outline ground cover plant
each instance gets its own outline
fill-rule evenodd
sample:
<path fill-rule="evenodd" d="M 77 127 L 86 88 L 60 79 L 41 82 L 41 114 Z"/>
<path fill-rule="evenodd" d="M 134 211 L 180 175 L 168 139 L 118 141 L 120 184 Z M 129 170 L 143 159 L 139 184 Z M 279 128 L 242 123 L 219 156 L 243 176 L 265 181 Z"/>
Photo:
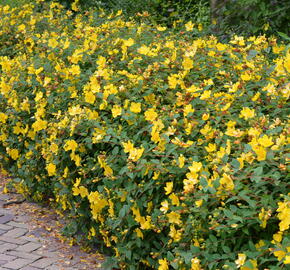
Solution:
<path fill-rule="evenodd" d="M 45 4 L 39 1 L 16 9 L 0 5 L 0 162 L 3 170 L 16 177 L 13 184 L 18 191 L 38 201 L 53 203 L 70 221 L 64 233 L 91 244 L 103 244 L 110 253 L 107 268 L 136 269 L 288 269 L 290 261 L 290 245 L 289 228 L 290 222 L 289 155 L 289 127 L 288 112 L 290 59 L 289 44 L 277 44 L 276 38 L 234 36 L 229 43 L 221 43 L 213 36 L 201 36 L 198 27 L 192 22 L 187 22 L 179 33 L 173 33 L 165 27 L 156 27 L 123 19 L 121 12 L 108 15 L 94 11 L 79 13 L 76 2 L 69 11 L 56 3 Z"/>

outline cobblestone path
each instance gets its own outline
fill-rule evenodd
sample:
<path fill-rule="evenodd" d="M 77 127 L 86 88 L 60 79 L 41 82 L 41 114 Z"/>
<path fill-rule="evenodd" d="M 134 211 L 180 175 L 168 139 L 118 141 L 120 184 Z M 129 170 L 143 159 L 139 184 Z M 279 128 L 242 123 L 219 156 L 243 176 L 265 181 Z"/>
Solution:
<path fill-rule="evenodd" d="M 57 227 L 58 221 L 56 215 L 50 214 L 48 210 L 33 203 L 25 202 L 18 204 L 12 204 L 4 208 L 7 202 L 12 200 L 19 199 L 19 195 L 3 194 L 3 182 L 0 175 L 0 270 L 67 270 L 86 270 L 101 269 L 102 256 L 95 253 L 89 254 L 82 251 L 79 247 L 70 245 L 66 242 L 61 241 L 58 236 Z"/>

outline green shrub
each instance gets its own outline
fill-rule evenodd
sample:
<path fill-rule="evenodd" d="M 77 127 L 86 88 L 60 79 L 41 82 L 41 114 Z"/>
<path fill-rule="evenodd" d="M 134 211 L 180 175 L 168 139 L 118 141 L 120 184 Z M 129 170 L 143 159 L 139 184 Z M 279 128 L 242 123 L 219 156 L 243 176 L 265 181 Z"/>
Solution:
<path fill-rule="evenodd" d="M 27 0 L 1 0 L 1 5 L 5 6 L 6 5 L 10 5 L 12 7 L 20 7 L 24 5 L 25 4 L 27 4 L 31 1 Z"/>
<path fill-rule="evenodd" d="M 109 12 L 121 10 L 127 18 L 133 18 L 139 20 L 142 13 L 144 14 L 149 13 L 149 15 L 145 15 L 148 21 L 154 24 L 161 24 L 173 28 L 180 24 L 182 29 L 182 22 L 190 20 L 197 24 L 201 24 L 207 32 L 217 35 L 222 39 L 229 39 L 234 34 L 250 36 L 251 35 L 265 34 L 269 35 L 273 34 L 277 36 L 277 32 L 281 32 L 289 36 L 290 34 L 290 2 L 287 0 L 276 1 L 278 0 L 180 0 L 90 0 L 79 0 L 79 2 L 85 10 L 91 8 L 101 8 Z M 70 7 L 73 0 L 58 0 L 67 7 Z"/>
<path fill-rule="evenodd" d="M 277 35 L 277 32 L 281 32 L 290 35 L 290 2 L 287 0 L 276 1 L 276 0 L 231 0 L 225 2 L 218 12 L 220 18 L 218 28 L 222 34 L 231 34 L 256 35 L 265 33 Z"/>
<path fill-rule="evenodd" d="M 167 29 L 123 20 L 120 14 L 107 15 L 93 11 L 82 14 L 72 12 L 55 3 L 48 4 L 41 11 L 30 4 L 14 11 L 0 6 L 1 40 L 12 41 L 9 55 L 4 45 L 0 49 L 0 160 L 4 170 L 16 177 L 13 184 L 19 192 L 43 202 L 53 201 L 56 207 L 71 221 L 64 232 L 92 244 L 103 243 L 111 252 L 107 268 L 142 269 L 280 269 L 288 267 L 290 240 L 289 234 L 290 216 L 289 179 L 287 172 L 289 134 L 288 112 L 290 59 L 289 47 L 277 44 L 276 39 L 263 36 L 247 38 L 236 36 L 228 43 L 222 44 L 213 36 L 192 38 L 200 34 L 192 22 L 186 23 L 180 32 L 174 33 Z"/>

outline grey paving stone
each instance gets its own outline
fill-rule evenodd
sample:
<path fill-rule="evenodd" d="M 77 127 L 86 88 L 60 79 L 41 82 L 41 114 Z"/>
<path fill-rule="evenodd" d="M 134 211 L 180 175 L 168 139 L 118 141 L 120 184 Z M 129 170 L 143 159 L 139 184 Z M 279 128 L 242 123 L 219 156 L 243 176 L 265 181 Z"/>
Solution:
<path fill-rule="evenodd" d="M 25 266 L 31 263 L 31 260 L 29 260 L 25 259 L 20 258 L 16 259 L 8 263 L 3 265 L 3 267 L 7 267 L 5 268 L 16 270 L 20 269 Z"/>
<path fill-rule="evenodd" d="M 66 268 L 58 266 L 54 264 L 52 265 L 47 267 L 45 270 L 62 270 Z"/>
<path fill-rule="evenodd" d="M 6 237 L 5 235 L 1 235 L 0 237 L 0 241 L 11 243 L 19 245 L 22 245 L 28 242 L 29 241 L 19 238 Z"/>
<path fill-rule="evenodd" d="M 19 269 L 22 270 L 40 270 L 40 268 L 30 267 L 32 266 L 26 266 L 26 267 Z"/>
<path fill-rule="evenodd" d="M 4 236 L 9 237 L 17 238 L 21 236 L 22 236 L 28 232 L 28 230 L 23 228 L 15 228 L 7 232 Z"/>
<path fill-rule="evenodd" d="M 55 252 L 51 252 L 43 250 L 38 250 L 34 252 L 38 255 L 40 255 L 44 257 L 50 258 L 54 258 L 58 256 Z"/>
<path fill-rule="evenodd" d="M 31 236 L 27 234 L 25 236 L 21 236 L 21 239 L 26 240 L 29 242 L 39 243 L 43 238 L 36 238 L 33 236 Z"/>
<path fill-rule="evenodd" d="M 7 231 L 12 229 L 15 227 L 10 226 L 7 224 L 0 224 L 0 229 L 3 230 Z"/>
<path fill-rule="evenodd" d="M 6 201 L 10 199 L 9 195 L 7 194 L 0 194 L 0 201 Z"/>
<path fill-rule="evenodd" d="M 13 221 L 9 221 L 9 222 L 5 224 L 7 225 L 20 228 L 28 229 L 28 225 L 23 223 Z"/>
<path fill-rule="evenodd" d="M 25 212 L 24 214 L 20 216 L 19 213 L 14 219 L 14 221 L 22 223 L 29 222 L 30 218 L 30 217 L 25 215 Z"/>
<path fill-rule="evenodd" d="M 39 268 L 45 268 L 49 266 L 55 262 L 57 261 L 57 259 L 49 258 L 42 258 L 31 264 L 31 266 Z"/>
<path fill-rule="evenodd" d="M 7 232 L 8 231 L 1 230 L 0 228 L 0 235 L 1 235 Z"/>
<path fill-rule="evenodd" d="M 5 261 L 6 261 L 6 263 L 13 260 L 17 258 L 18 257 L 4 254 L 0 254 L 0 260 Z"/>
<path fill-rule="evenodd" d="M 2 215 L 11 214 L 11 211 L 8 210 L 1 207 L 0 210 L 0 217 Z"/>
<path fill-rule="evenodd" d="M 12 251 L 7 251 L 6 254 L 8 255 L 15 256 L 21 258 L 33 260 L 35 261 L 43 257 L 40 255 L 39 255 L 32 253 L 28 253 L 20 251 L 10 250 Z"/>
<path fill-rule="evenodd" d="M 7 214 L 0 217 L 0 224 L 4 224 L 14 219 L 14 216 L 10 214 Z"/>
<path fill-rule="evenodd" d="M 11 250 L 15 249 L 17 246 L 16 244 L 10 243 L 5 243 L 1 245 L 0 248 L 0 254 L 5 252 Z"/>
<path fill-rule="evenodd" d="M 42 245 L 38 243 L 35 243 L 29 242 L 25 244 L 21 246 L 20 246 L 15 250 L 18 251 L 22 251 L 27 252 L 27 253 L 35 250 L 41 247 L 42 247 Z"/>

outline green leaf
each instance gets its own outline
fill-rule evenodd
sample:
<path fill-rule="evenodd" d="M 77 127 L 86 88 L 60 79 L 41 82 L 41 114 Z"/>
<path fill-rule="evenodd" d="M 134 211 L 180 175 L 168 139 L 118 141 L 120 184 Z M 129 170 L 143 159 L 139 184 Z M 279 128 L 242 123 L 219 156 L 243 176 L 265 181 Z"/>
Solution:
<path fill-rule="evenodd" d="M 288 36 L 284 33 L 277 31 L 278 34 L 284 39 L 288 41 L 290 41 L 290 37 Z"/>

